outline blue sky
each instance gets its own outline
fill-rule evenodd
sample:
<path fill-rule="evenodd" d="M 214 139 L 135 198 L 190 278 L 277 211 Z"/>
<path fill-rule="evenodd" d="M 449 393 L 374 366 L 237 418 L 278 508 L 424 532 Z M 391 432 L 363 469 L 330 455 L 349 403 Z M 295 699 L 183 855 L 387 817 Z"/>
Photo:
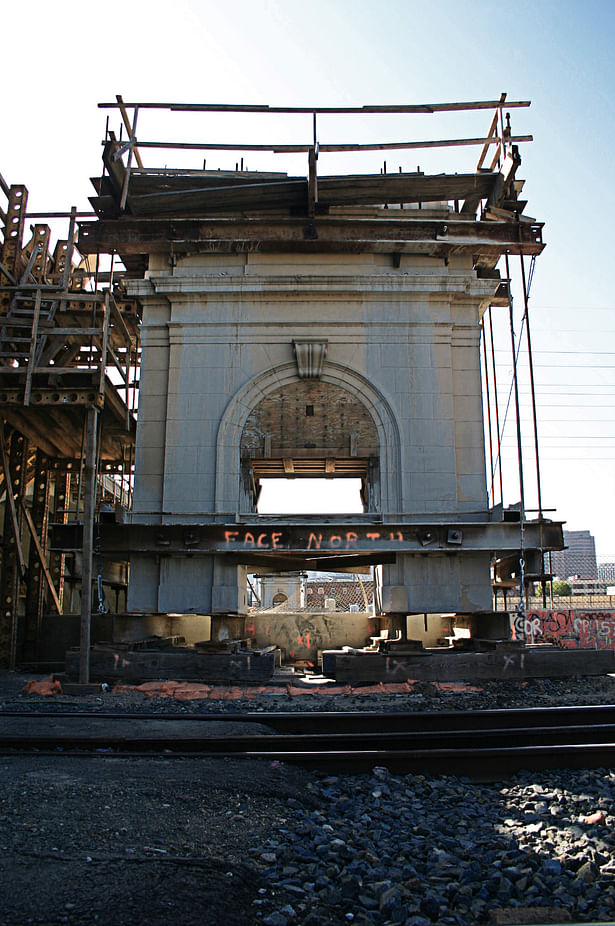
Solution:
<path fill-rule="evenodd" d="M 437 3 L 389 0 L 376 4 L 358 0 L 265 0 L 138 2 L 109 0 L 103 7 L 65 0 L 50 4 L 37 1 L 3 11 L 4 35 L 20 37 L 5 43 L 5 75 L 13 74 L 14 85 L 4 94 L 0 170 L 6 180 L 28 185 L 32 210 L 88 208 L 89 177 L 99 173 L 104 116 L 95 105 L 122 92 L 125 99 L 308 105 L 438 102 L 497 98 L 504 89 L 511 99 L 531 99 L 531 109 L 512 112 L 513 132 L 534 134 L 535 142 L 522 146 L 521 177 L 526 178 L 527 214 L 545 222 L 546 251 L 538 260 L 530 301 L 539 401 L 544 503 L 572 528 L 593 530 L 601 558 L 615 560 L 615 424 L 615 300 L 612 292 L 609 218 L 615 213 L 612 170 L 615 132 L 612 98 L 615 85 L 611 46 L 615 29 L 615 2 L 534 0 L 510 5 L 474 0 L 441 0 Z M 406 122 L 377 117 L 365 124 L 347 119 L 322 119 L 321 140 L 376 140 L 481 135 L 487 130 L 490 116 L 484 112 L 476 117 L 414 117 Z M 310 140 L 310 120 L 247 117 L 242 123 L 211 117 L 197 126 L 201 138 L 248 140 Z M 453 153 L 417 152 L 388 155 L 391 165 L 432 172 L 473 169 L 476 149 L 457 149 Z M 333 157 L 320 163 L 321 172 L 379 170 L 382 154 L 347 160 Z M 159 119 L 140 123 L 140 138 L 186 134 L 189 126 Z M 507 502 L 516 501 L 513 429 L 506 432 Z M 248 166 L 305 172 L 302 159 L 248 159 Z M 507 327 L 503 324 L 499 355 L 503 385 L 510 370 L 506 352 Z M 231 167 L 234 156 L 209 153 L 208 166 Z M 160 165 L 162 155 L 146 157 L 146 164 Z M 531 425 L 526 419 L 522 430 L 529 444 Z"/>

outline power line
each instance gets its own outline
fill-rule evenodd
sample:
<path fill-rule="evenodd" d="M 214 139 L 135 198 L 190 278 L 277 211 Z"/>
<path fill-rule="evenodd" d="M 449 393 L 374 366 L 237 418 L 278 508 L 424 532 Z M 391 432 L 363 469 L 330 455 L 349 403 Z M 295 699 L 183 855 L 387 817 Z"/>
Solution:
<path fill-rule="evenodd" d="M 615 364 L 596 364 L 592 363 L 584 364 L 568 364 L 567 362 L 565 369 L 562 364 L 552 363 L 537 363 L 536 366 L 539 369 L 553 368 L 562 370 L 569 375 L 572 371 L 579 370 L 615 370 Z M 611 385 L 607 383 L 606 385 Z"/>
<path fill-rule="evenodd" d="M 593 465 L 608 462 L 615 462 L 615 457 L 598 457 L 600 458 L 586 456 L 580 457 L 572 457 L 565 455 L 559 455 L 556 457 L 549 457 L 541 452 L 541 460 L 545 460 L 545 462 L 553 463 L 576 462 L 581 462 Z M 506 454 L 501 457 L 507 460 L 515 460 L 517 455 Z"/>
<path fill-rule="evenodd" d="M 540 416 L 541 425 L 552 424 L 565 424 L 578 422 L 579 423 L 583 422 L 588 424 L 613 422 L 613 417 L 605 418 L 592 418 L 588 419 L 587 417 L 572 418 L 568 417 L 564 418 L 548 418 L 544 416 Z M 558 406 L 564 408 L 566 406 Z M 525 408 L 530 407 L 526 405 Z"/>
<path fill-rule="evenodd" d="M 615 383 L 595 383 L 575 383 L 574 385 L 580 388 L 594 388 L 599 387 L 606 388 L 611 390 L 615 388 Z M 601 395 L 605 395 L 605 393 L 593 393 L 589 392 L 585 393 L 579 393 L 561 392 L 551 393 L 544 391 L 542 395 L 586 395 L 590 396 L 593 394 L 600 396 Z M 536 384 L 539 388 L 546 387 L 556 388 L 559 387 L 565 388 L 568 384 L 559 384 L 550 382 L 552 383 Z M 498 389 L 498 393 L 502 392 L 507 393 L 502 387 L 501 389 Z M 526 387 L 519 387 L 524 388 L 524 392 Z"/>
<path fill-rule="evenodd" d="M 567 312 L 573 309 L 582 309 L 583 311 L 600 312 L 611 312 L 615 311 L 615 305 L 537 305 L 532 302 L 532 308 L 535 312 L 541 309 L 557 309 L 557 311 Z"/>
<path fill-rule="evenodd" d="M 576 355 L 581 354 L 604 355 L 615 356 L 615 351 L 599 351 L 590 349 L 586 350 L 580 349 L 572 350 L 533 349 L 533 354 L 565 354 Z M 507 353 L 506 348 L 496 348 L 496 353 Z"/>
<path fill-rule="evenodd" d="M 571 434 L 566 436 L 566 440 L 615 440 L 615 434 Z M 542 439 L 545 440 L 560 440 L 562 436 L 561 434 L 543 434 Z"/>

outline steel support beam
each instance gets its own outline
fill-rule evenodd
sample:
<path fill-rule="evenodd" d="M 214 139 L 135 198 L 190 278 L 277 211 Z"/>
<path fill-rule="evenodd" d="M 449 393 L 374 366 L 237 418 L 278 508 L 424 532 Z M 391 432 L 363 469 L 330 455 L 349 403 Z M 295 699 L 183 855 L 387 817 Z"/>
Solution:
<path fill-rule="evenodd" d="M 350 557 L 362 554 L 373 557 L 379 554 L 410 553 L 430 554 L 481 551 L 516 552 L 519 548 L 519 524 L 514 522 L 461 522 L 421 524 L 396 523 L 392 524 L 358 522 L 289 524 L 267 520 L 261 523 L 193 524 L 154 525 L 110 523 L 101 525 L 101 554 L 127 556 L 136 553 L 225 555 L 234 558 L 256 558 L 262 566 L 267 556 L 277 560 L 286 555 L 295 560 L 294 569 L 298 556 L 305 560 L 319 560 L 343 556 L 346 566 Z M 542 520 L 525 523 L 526 547 L 530 549 L 561 549 L 563 545 L 561 523 Z M 52 529 L 52 548 L 66 552 L 81 549 L 83 533 L 80 525 L 54 525 Z"/>
<path fill-rule="evenodd" d="M 89 684 L 92 595 L 93 565 L 93 547 L 96 489 L 96 446 L 98 410 L 90 406 L 87 410 L 86 425 L 86 445 L 84 495 L 84 509 L 82 531 L 82 571 L 79 680 L 81 684 Z"/>
<path fill-rule="evenodd" d="M 17 660 L 19 607 L 19 598 L 25 573 L 25 563 L 21 536 L 22 514 L 21 508 L 25 494 L 25 480 L 28 449 L 28 442 L 22 435 L 14 431 L 11 436 L 9 448 L 5 444 L 4 423 L 1 423 L 0 448 L 7 502 L 5 512 L 2 551 L 2 568 L 0 574 L 0 665 L 7 668 L 14 668 Z"/>
<path fill-rule="evenodd" d="M 70 504 L 70 487 L 71 473 L 64 471 L 53 472 L 54 483 L 52 522 L 66 524 L 68 520 L 67 510 Z M 66 560 L 66 554 L 51 551 L 49 557 L 49 568 L 62 610 L 64 607 L 64 587 Z"/>

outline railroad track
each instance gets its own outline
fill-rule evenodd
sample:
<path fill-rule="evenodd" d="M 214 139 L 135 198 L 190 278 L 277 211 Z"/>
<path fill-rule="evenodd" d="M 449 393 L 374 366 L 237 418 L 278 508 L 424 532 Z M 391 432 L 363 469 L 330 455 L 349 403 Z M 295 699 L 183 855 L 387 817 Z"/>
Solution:
<path fill-rule="evenodd" d="M 69 712 L 0 712 L 0 754 L 19 754 L 129 757 L 139 755 L 231 757 L 295 763 L 329 771 L 361 772 L 381 764 L 396 773 L 428 771 L 489 779 L 522 769 L 615 767 L 615 705 L 607 706 L 434 713 L 306 712 L 209 713 L 200 715 Z"/>

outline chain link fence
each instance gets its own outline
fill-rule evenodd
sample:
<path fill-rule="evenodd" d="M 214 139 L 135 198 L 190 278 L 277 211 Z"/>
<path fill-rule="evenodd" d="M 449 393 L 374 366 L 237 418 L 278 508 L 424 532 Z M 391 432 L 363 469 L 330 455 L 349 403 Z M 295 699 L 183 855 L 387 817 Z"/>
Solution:
<path fill-rule="evenodd" d="M 615 610 L 615 595 L 588 595 L 550 596 L 547 590 L 546 607 L 541 596 L 527 596 L 526 601 L 526 611 L 541 610 L 587 610 L 610 611 Z M 496 599 L 495 610 L 502 611 L 516 611 L 521 598 L 517 595 L 507 594 L 505 603 L 502 595 L 498 594 Z"/>

